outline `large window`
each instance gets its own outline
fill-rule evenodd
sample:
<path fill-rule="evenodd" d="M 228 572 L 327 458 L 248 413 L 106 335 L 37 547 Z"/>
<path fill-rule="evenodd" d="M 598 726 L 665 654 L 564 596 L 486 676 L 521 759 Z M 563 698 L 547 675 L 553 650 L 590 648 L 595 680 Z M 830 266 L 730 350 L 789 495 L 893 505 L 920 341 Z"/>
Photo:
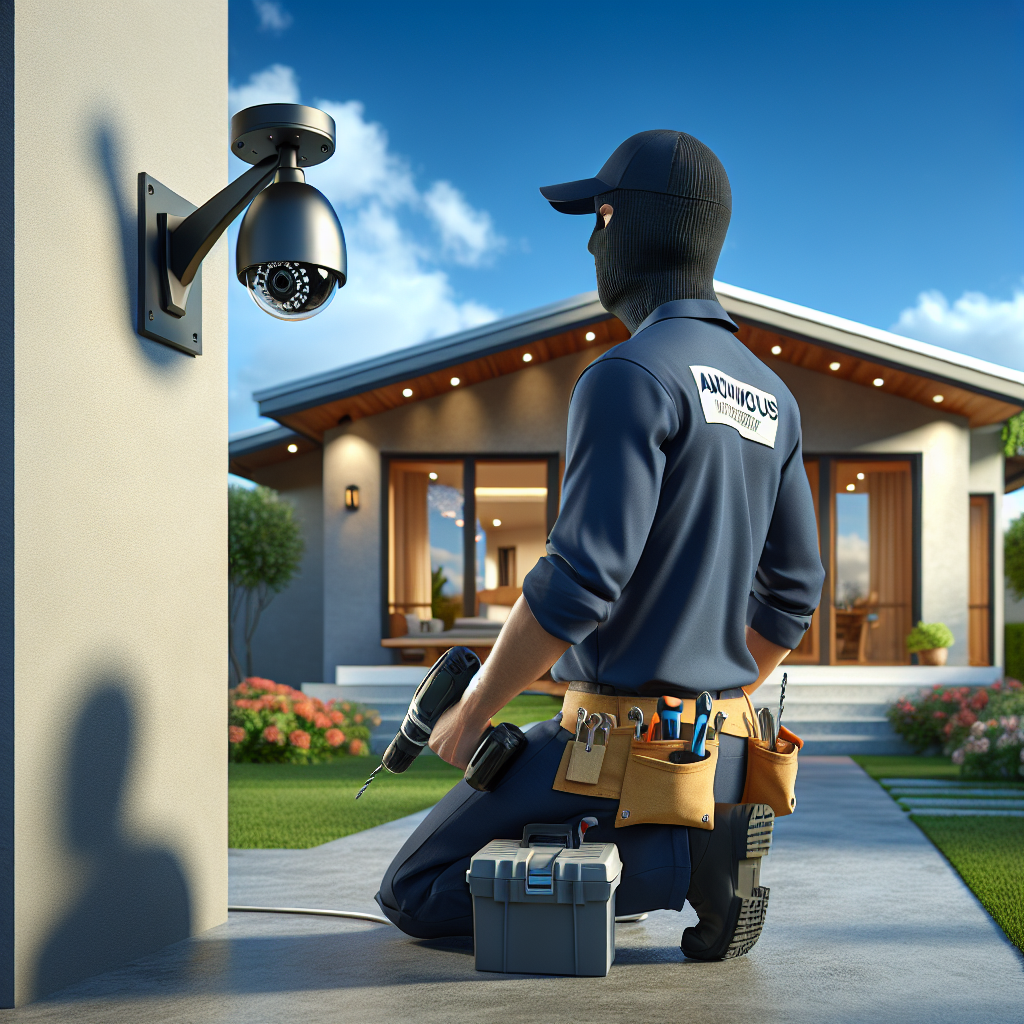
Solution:
<path fill-rule="evenodd" d="M 914 621 L 915 585 L 915 516 L 912 460 L 906 459 L 884 459 L 810 458 L 804 461 L 818 516 L 820 548 L 825 553 L 826 581 L 821 604 L 803 641 L 788 659 L 791 663 L 860 664 L 892 665 L 909 663 L 904 640 Z"/>
<path fill-rule="evenodd" d="M 396 457 L 387 459 L 388 615 L 414 615 L 422 619 L 441 616 L 450 627 L 455 617 L 480 616 L 503 622 L 522 590 L 523 579 L 544 553 L 547 535 L 557 513 L 559 477 L 558 456 L 538 457 Z"/>

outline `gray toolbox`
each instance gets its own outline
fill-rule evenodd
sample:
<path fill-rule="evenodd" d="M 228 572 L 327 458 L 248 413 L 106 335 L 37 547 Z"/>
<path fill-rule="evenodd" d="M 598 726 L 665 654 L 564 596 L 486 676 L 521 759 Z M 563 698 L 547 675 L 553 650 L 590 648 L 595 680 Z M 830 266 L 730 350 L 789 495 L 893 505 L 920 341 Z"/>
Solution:
<path fill-rule="evenodd" d="M 511 973 L 606 976 L 615 955 L 615 891 L 619 884 L 622 867 L 616 844 L 582 843 L 576 849 L 574 832 L 569 825 L 527 825 L 522 840 L 493 840 L 472 857 L 467 879 L 473 899 L 474 943 L 477 970 Z"/>

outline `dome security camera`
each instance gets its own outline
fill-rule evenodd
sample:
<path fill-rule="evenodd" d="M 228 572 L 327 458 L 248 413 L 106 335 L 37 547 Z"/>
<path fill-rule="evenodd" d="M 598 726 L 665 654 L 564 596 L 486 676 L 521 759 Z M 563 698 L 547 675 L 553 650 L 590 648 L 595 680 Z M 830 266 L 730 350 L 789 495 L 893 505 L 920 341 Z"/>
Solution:
<path fill-rule="evenodd" d="M 139 177 L 140 217 L 140 259 L 139 332 L 196 356 L 201 353 L 201 262 L 238 213 L 249 206 L 240 227 L 236 252 L 236 274 L 261 309 L 280 320 L 304 320 L 324 310 L 347 279 L 347 260 L 344 236 L 339 220 L 326 197 L 305 182 L 304 169 L 327 160 L 335 150 L 335 121 L 322 110 L 295 104 L 263 104 L 236 113 L 231 120 L 231 151 L 254 166 L 197 210 L 144 172 Z"/>

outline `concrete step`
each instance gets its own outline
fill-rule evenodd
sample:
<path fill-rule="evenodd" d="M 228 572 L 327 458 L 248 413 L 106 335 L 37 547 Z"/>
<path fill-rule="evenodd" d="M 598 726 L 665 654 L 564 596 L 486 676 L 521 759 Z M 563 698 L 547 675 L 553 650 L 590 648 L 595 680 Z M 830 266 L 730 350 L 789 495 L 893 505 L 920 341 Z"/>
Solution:
<path fill-rule="evenodd" d="M 851 716 L 835 719 L 805 719 L 783 714 L 783 724 L 793 732 L 802 737 L 809 735 L 855 735 L 865 737 L 896 737 L 886 718 Z"/>
<path fill-rule="evenodd" d="M 799 733 L 804 741 L 801 753 L 805 755 L 849 755 L 853 754 L 876 755 L 896 755 L 913 754 L 915 750 L 897 736 L 865 736 L 857 734 L 845 734 Z"/>
<path fill-rule="evenodd" d="M 883 703 L 810 702 L 791 702 L 787 699 L 784 710 L 783 720 L 797 719 L 802 721 L 817 720 L 839 720 L 849 717 L 874 718 L 885 719 L 889 704 Z M 764 704 L 777 714 L 778 704 Z M 761 706 L 755 702 L 755 707 Z"/>

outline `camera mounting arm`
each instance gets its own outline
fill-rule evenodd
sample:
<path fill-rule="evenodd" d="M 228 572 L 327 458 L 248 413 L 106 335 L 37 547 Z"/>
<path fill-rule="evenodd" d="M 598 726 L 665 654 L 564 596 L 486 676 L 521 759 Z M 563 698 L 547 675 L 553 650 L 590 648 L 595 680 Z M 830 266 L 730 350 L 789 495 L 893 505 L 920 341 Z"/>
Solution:
<path fill-rule="evenodd" d="M 231 222 L 248 204 L 256 194 L 269 184 L 281 164 L 285 162 L 282 158 L 288 147 L 283 147 L 279 156 L 267 158 L 240 176 L 186 218 L 170 233 L 168 241 L 168 268 L 184 286 L 191 283 L 202 261 Z"/>
<path fill-rule="evenodd" d="M 162 305 L 166 312 L 183 317 L 190 287 L 203 260 L 234 218 L 247 206 L 254 196 L 271 182 L 280 166 L 294 166 L 294 149 L 283 145 L 278 153 L 261 161 L 236 179 L 187 217 L 181 218 L 161 213 L 159 217 L 166 288 Z"/>

